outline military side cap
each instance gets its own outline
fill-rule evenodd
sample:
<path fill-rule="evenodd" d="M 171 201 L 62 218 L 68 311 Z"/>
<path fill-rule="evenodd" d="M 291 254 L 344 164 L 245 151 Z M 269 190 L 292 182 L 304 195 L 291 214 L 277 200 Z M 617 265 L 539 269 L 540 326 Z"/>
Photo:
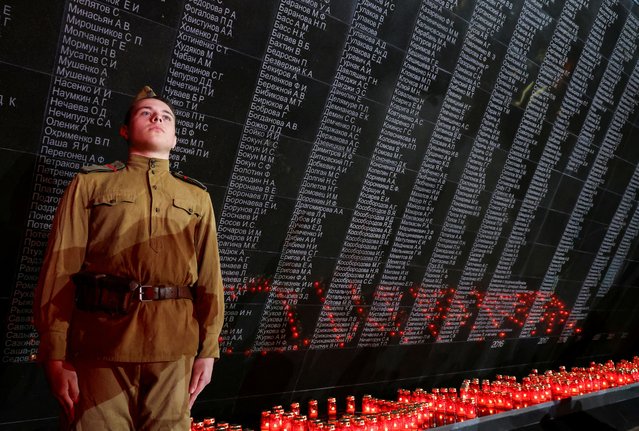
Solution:
<path fill-rule="evenodd" d="M 126 165 L 120 161 L 116 161 L 108 164 L 100 165 L 88 165 L 81 167 L 80 172 L 85 174 L 99 172 L 116 172 L 125 168 Z"/>
<path fill-rule="evenodd" d="M 145 85 L 136 95 L 131 102 L 130 106 L 125 116 L 124 120 L 124 124 L 128 124 L 133 106 L 138 102 L 145 99 L 153 98 L 161 101 L 165 103 L 169 108 L 175 116 L 175 110 L 171 101 L 162 96 L 157 94 L 149 85 Z"/>
<path fill-rule="evenodd" d="M 197 180 L 193 178 L 189 177 L 185 175 L 180 171 L 177 172 L 171 171 L 171 174 L 175 177 L 181 180 L 186 182 L 197 186 L 203 189 L 203 190 L 207 190 L 207 188 L 204 184 Z"/>
<path fill-rule="evenodd" d="M 158 96 L 150 86 L 146 85 L 140 90 L 131 103 L 135 103 L 141 100 L 148 98 L 153 98 L 158 97 Z"/>

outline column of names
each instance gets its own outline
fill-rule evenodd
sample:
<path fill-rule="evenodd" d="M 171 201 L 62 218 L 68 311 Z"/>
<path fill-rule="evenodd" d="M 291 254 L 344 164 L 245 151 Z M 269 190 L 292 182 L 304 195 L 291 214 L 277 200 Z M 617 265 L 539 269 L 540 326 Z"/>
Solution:
<path fill-rule="evenodd" d="M 357 259 L 363 260 L 369 278 L 378 273 L 381 262 L 377 256 L 362 256 L 356 252 L 361 243 L 365 243 L 370 232 L 367 228 L 373 219 L 378 222 L 381 232 L 375 233 L 376 241 L 368 240 L 376 252 L 389 243 L 392 224 L 398 212 L 396 206 L 389 202 L 388 198 L 396 188 L 396 176 L 404 172 L 406 162 L 400 156 L 414 150 L 417 144 L 414 133 L 425 121 L 418 115 L 424 103 L 424 96 L 441 71 L 438 66 L 440 56 L 443 50 L 458 39 L 460 33 L 447 23 L 446 12 L 451 11 L 457 3 L 451 1 L 440 4 L 442 10 L 434 11 L 431 1 L 424 1 L 421 6 L 395 90 L 371 162 L 367 176 L 382 173 L 393 181 L 385 183 L 365 183 L 351 223 L 345 244 L 352 244 L 354 258 L 346 259 L 343 255 L 338 262 L 336 273 L 341 270 L 346 273 L 351 266 L 357 264 Z M 374 296 L 358 343 L 360 347 L 383 346 L 399 334 L 396 320 L 400 301 L 405 292 L 408 274 L 406 267 L 419 249 L 408 236 L 401 241 L 396 240 L 385 263 L 379 283 L 375 288 Z M 405 211 L 402 217 L 418 219 L 422 216 Z"/>
<path fill-rule="evenodd" d="M 533 38 L 550 24 L 551 18 L 545 14 L 540 3 L 526 2 L 520 14 L 504 60 L 502 64 L 486 110 L 468 160 L 466 164 L 432 255 L 427 267 L 423 283 L 430 295 L 436 296 L 449 283 L 445 283 L 447 276 L 447 267 L 453 267 L 464 246 L 463 236 L 465 231 L 467 217 L 479 217 L 480 209 L 478 205 L 480 191 L 484 189 L 486 178 L 486 170 L 491 161 L 493 153 L 500 143 L 499 134 L 503 114 L 510 110 L 511 101 L 516 98 L 516 94 L 528 80 L 527 61 Z M 461 326 L 465 309 L 453 310 L 448 313 L 444 327 L 439 330 L 438 341 L 451 341 Z M 530 140 L 524 140 L 520 149 L 522 155 L 526 154 L 531 144 Z M 513 206 L 515 199 L 511 198 L 500 202 L 507 209 Z"/>
<path fill-rule="evenodd" d="M 273 282 L 273 289 L 268 299 L 262 322 L 279 322 L 275 330 L 261 330 L 255 345 L 255 349 L 276 348 L 295 348 L 301 344 L 320 349 L 325 343 L 321 316 L 311 340 L 302 341 L 303 335 L 293 332 L 289 338 L 286 333 L 287 313 L 294 310 L 301 296 L 307 293 L 313 281 L 309 279 L 312 269 L 312 260 L 317 252 L 318 242 L 324 233 L 324 226 L 332 216 L 340 216 L 343 211 L 337 204 L 339 178 L 353 165 L 353 156 L 358 147 L 362 127 L 368 120 L 368 103 L 365 98 L 369 87 L 374 86 L 377 81 L 372 75 L 372 61 L 383 62 L 387 56 L 385 43 L 376 37 L 377 32 L 392 8 L 382 8 L 383 2 L 365 0 L 357 4 L 352 23 L 322 118 L 318 132 L 303 179 Z M 349 321 L 350 317 L 330 313 L 335 318 Z M 332 302 L 330 291 L 323 309 Z M 351 322 L 339 322 L 346 325 Z"/>
<path fill-rule="evenodd" d="M 290 114 L 301 107 L 305 103 L 307 87 L 299 78 L 313 75 L 313 71 L 309 69 L 309 59 L 314 53 L 307 34 L 312 29 L 324 31 L 330 10 L 328 1 L 318 1 L 313 8 L 292 0 L 282 0 L 278 7 L 246 121 L 241 137 L 221 217 L 219 238 L 222 269 L 226 286 L 233 287 L 233 296 L 227 294 L 226 299 L 230 309 L 234 308 L 238 295 L 250 280 L 250 252 L 255 250 L 262 235 L 261 221 L 267 217 L 271 217 L 278 208 L 275 199 L 279 185 L 272 179 L 273 167 L 281 136 L 297 129 L 297 123 L 289 119 Z M 232 327 L 228 321 L 221 333 L 227 349 L 244 345 L 246 334 L 241 326 Z M 260 331 L 252 341 L 257 349 L 270 348 L 272 341 L 266 340 L 262 332 L 267 329 L 279 333 L 279 320 L 271 322 L 262 320 Z M 266 311 L 274 306 L 267 302 Z"/>
<path fill-rule="evenodd" d="M 406 211 L 421 215 L 420 219 L 402 219 L 395 241 L 412 234 L 421 246 L 432 237 L 431 219 L 435 204 L 446 181 L 447 173 L 451 160 L 459 156 L 456 147 L 465 128 L 464 120 L 479 85 L 479 80 L 494 57 L 490 49 L 491 39 L 504 25 L 506 16 L 501 9 L 511 7 L 510 2 L 491 1 L 477 3 L 448 89 L 424 158 L 419 170 L 416 182 L 409 199 Z M 401 339 L 401 344 L 411 344 L 420 343 L 430 336 L 424 333 L 434 310 L 435 298 L 428 296 L 429 292 L 421 285 Z"/>
<path fill-rule="evenodd" d="M 550 176 L 560 157 L 562 148 L 568 136 L 568 128 L 570 120 L 580 113 L 588 84 L 593 78 L 593 72 L 601 61 L 600 51 L 606 28 L 611 24 L 611 14 L 616 0 L 609 0 L 603 4 L 587 39 L 584 49 L 570 80 L 569 86 L 561 104 L 561 108 L 547 140 L 525 196 L 492 277 L 494 281 L 489 286 L 486 299 L 487 307 L 499 307 L 499 296 L 505 293 L 512 299 L 512 292 L 524 291 L 527 286 L 511 279 L 511 269 L 517 258 L 520 248 L 526 241 L 526 237 L 536 212 L 547 193 Z M 460 293 L 468 292 L 484 277 L 487 267 L 482 261 L 492 252 L 505 224 L 497 225 L 493 220 L 504 220 L 503 206 L 500 202 L 510 195 L 511 189 L 501 184 L 494 192 L 485 217 L 473 246 L 462 276 L 460 286 Z M 566 4 L 556 31 L 558 35 L 565 32 L 565 36 L 557 39 L 552 45 L 561 52 L 576 41 L 578 28 L 574 23 L 574 13 L 585 6 L 585 2 L 571 3 Z M 474 323 L 474 330 L 468 340 L 476 340 L 499 334 L 502 328 L 499 322 L 495 327 L 494 320 L 488 318 L 489 310 L 481 309 Z M 463 297 L 456 297 L 453 303 L 453 308 L 470 307 L 470 301 Z M 513 301 L 502 305 L 502 314 L 507 316 L 513 313 Z M 563 66 L 561 56 L 554 56 L 561 61 L 555 66 Z M 501 292 L 491 293 L 491 286 Z M 510 287 L 510 295 L 504 288 Z"/>
<path fill-rule="evenodd" d="M 569 253 L 582 228 L 583 221 L 591 208 L 595 197 L 607 171 L 607 164 L 613 156 L 622 136 L 621 130 L 636 106 L 639 87 L 637 87 L 637 75 L 639 68 L 639 62 L 634 70 L 619 102 L 616 106 L 612 120 L 582 188 L 579 196 L 540 287 L 539 292 L 543 294 L 548 294 L 554 291 L 557 285 L 561 270 L 568 258 Z M 639 19 L 630 14 L 606 70 L 614 72 L 604 74 L 600 86 L 604 88 L 614 88 L 617 84 L 619 79 L 616 70 L 620 65 L 632 59 L 636 54 L 639 30 Z M 526 321 L 522 329 L 521 336 L 531 336 L 541 316 L 543 303 L 541 299 L 544 296 L 538 296 L 529 313 Z"/>
<path fill-rule="evenodd" d="M 583 282 L 576 300 L 571 310 L 561 334 L 560 341 L 567 341 L 568 337 L 573 334 L 578 327 L 580 321 L 586 318 L 589 310 L 589 302 L 594 294 L 595 294 L 607 266 L 610 261 L 612 252 L 617 244 L 616 241 L 625 229 L 627 231 L 632 224 L 628 224 L 628 219 L 632 213 L 637 201 L 637 193 L 639 190 L 639 167 L 637 167 L 634 172 L 625 190 L 620 202 L 607 230 L 593 262 Z"/>

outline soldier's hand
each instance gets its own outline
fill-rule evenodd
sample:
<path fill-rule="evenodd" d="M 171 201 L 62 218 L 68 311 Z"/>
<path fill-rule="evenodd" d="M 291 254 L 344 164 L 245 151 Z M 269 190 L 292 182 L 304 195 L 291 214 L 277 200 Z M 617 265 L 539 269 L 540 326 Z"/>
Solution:
<path fill-rule="evenodd" d="M 189 408 L 191 408 L 197 397 L 204 388 L 211 380 L 214 362 L 214 358 L 196 358 L 193 365 L 192 373 L 189 388 L 189 392 L 190 396 L 189 401 Z"/>
<path fill-rule="evenodd" d="M 52 392 L 62 407 L 69 421 L 72 422 L 74 418 L 74 404 L 78 402 L 79 396 L 79 390 L 77 377 L 77 373 L 71 364 L 65 361 L 59 360 L 50 360 L 45 363 L 45 370 Z"/>

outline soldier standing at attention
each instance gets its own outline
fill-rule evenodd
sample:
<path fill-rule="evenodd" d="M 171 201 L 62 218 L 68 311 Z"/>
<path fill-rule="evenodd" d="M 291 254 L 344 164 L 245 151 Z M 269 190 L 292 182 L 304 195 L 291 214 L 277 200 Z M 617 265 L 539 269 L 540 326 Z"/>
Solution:
<path fill-rule="evenodd" d="M 40 336 L 38 358 L 43 364 L 53 393 L 64 410 L 70 430 L 188 430 L 190 425 L 189 410 L 199 393 L 210 382 L 215 358 L 219 357 L 218 338 L 223 320 L 223 289 L 219 261 L 215 220 L 210 197 L 204 186 L 195 180 L 169 171 L 169 154 L 176 144 L 175 114 L 169 102 L 145 87 L 133 101 L 119 134 L 130 143 L 127 163 L 116 162 L 110 165 L 85 167 L 70 183 L 57 210 L 34 301 L 34 320 Z"/>

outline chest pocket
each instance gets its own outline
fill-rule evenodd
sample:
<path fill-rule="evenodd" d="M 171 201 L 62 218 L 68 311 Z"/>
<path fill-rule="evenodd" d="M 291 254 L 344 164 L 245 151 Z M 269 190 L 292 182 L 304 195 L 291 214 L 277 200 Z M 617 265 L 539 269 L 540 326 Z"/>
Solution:
<path fill-rule="evenodd" d="M 94 196 L 90 203 L 91 215 L 92 237 L 95 240 L 99 239 L 116 238 L 123 234 L 131 225 L 141 219 L 144 215 L 140 200 L 141 197 L 132 192 L 120 191 L 109 191 Z"/>
<path fill-rule="evenodd" d="M 128 204 L 135 203 L 136 197 L 134 193 L 126 192 L 110 192 L 96 197 L 93 199 L 92 204 L 93 207 L 104 206 L 115 206 L 123 204 Z"/>
<path fill-rule="evenodd" d="M 186 199 L 180 198 L 173 198 L 173 206 L 179 214 L 186 215 L 199 219 L 202 215 L 201 208 L 194 201 Z"/>

